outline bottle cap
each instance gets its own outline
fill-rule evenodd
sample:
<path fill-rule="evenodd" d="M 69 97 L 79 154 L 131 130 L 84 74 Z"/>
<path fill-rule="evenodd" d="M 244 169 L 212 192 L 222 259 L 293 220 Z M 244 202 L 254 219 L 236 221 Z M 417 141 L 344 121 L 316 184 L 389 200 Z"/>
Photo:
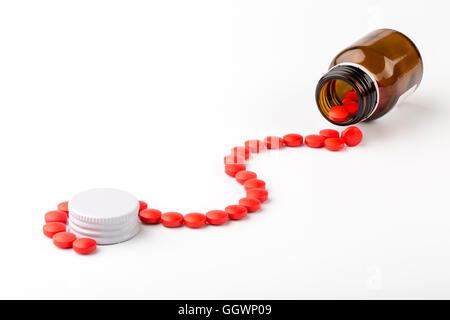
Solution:
<path fill-rule="evenodd" d="M 68 229 L 78 237 L 86 237 L 94 239 L 99 244 L 110 244 L 122 242 L 132 238 L 140 231 L 140 225 L 138 216 L 139 208 L 139 202 L 137 198 L 130 194 L 120 190 L 105 188 L 101 188 L 84 191 L 74 196 L 69 202 L 68 208 L 69 210 Z"/>

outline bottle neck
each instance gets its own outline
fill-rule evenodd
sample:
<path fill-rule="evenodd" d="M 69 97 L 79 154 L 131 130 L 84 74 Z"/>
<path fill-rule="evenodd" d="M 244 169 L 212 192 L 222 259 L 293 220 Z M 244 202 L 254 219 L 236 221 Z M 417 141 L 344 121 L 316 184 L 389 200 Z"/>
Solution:
<path fill-rule="evenodd" d="M 320 111 L 326 119 L 335 124 L 344 126 L 354 124 L 369 119 L 376 109 L 378 105 L 379 97 L 379 92 L 377 83 L 369 71 L 363 67 L 355 64 L 342 63 L 333 67 L 320 79 L 316 89 L 316 101 Z M 358 98 L 357 105 L 358 103 L 357 111 L 350 115 L 346 120 L 339 122 L 332 120 L 328 115 L 330 108 L 344 104 L 344 95 L 352 91 L 355 92 Z"/>

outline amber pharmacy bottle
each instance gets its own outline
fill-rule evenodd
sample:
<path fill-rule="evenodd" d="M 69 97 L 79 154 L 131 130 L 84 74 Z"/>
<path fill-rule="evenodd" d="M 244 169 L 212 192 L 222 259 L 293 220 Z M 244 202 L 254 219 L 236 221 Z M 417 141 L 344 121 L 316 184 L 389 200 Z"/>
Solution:
<path fill-rule="evenodd" d="M 389 29 L 380 29 L 372 32 L 338 54 L 332 61 L 328 71 L 319 81 L 316 88 L 316 101 L 320 111 L 325 118 L 336 125 L 348 125 L 381 117 L 402 101 L 407 96 L 416 90 L 421 81 L 423 73 L 423 64 L 421 56 L 415 44 L 405 35 L 397 31 Z M 328 115 L 330 108 L 334 106 L 343 104 L 344 94 L 354 90 L 358 97 L 358 110 L 356 114 L 341 122 L 333 121 Z"/>

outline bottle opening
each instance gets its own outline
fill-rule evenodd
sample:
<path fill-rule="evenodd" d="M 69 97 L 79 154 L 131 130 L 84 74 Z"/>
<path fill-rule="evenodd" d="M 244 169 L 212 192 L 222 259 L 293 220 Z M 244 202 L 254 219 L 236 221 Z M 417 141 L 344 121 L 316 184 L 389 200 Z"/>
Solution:
<path fill-rule="evenodd" d="M 354 87 L 349 83 L 340 79 L 332 79 L 326 82 L 325 82 L 320 91 L 318 105 L 321 112 L 327 119 L 333 122 L 339 122 L 339 124 L 344 125 L 352 122 L 353 118 L 355 118 L 358 112 L 360 103 L 358 95 Z M 335 107 L 342 107 L 340 108 L 333 108 Z"/>
<path fill-rule="evenodd" d="M 353 124 L 364 120 L 369 116 L 376 106 L 377 100 L 377 92 L 374 84 L 370 77 L 363 71 L 356 67 L 348 65 L 338 65 L 332 69 L 320 79 L 316 89 L 316 100 L 319 110 L 326 119 L 334 124 L 343 126 Z"/>

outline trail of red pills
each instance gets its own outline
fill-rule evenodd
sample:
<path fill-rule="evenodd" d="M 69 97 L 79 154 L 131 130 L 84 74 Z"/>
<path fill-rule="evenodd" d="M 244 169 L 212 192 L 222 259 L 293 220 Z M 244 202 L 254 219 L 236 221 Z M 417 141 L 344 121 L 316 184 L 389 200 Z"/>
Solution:
<path fill-rule="evenodd" d="M 199 228 L 209 225 L 221 225 L 226 223 L 230 220 L 239 220 L 245 218 L 247 214 L 258 211 L 263 203 L 268 199 L 268 193 L 265 181 L 258 179 L 256 172 L 246 170 L 245 161 L 249 159 L 252 153 L 258 153 L 264 149 L 279 149 L 285 147 L 298 147 L 304 144 L 312 148 L 325 148 L 331 151 L 341 151 L 346 145 L 352 147 L 357 145 L 362 141 L 363 135 L 358 127 L 352 126 L 347 128 L 340 133 L 336 130 L 330 129 L 321 130 L 318 134 L 303 136 L 299 134 L 291 133 L 282 137 L 268 136 L 263 140 L 251 140 L 245 141 L 244 146 L 238 146 L 231 149 L 230 154 L 224 157 L 225 173 L 233 178 L 245 188 L 246 196 L 240 199 L 237 204 L 228 205 L 224 210 L 213 210 L 206 212 L 206 214 L 194 212 L 183 215 L 177 212 L 169 212 L 163 213 L 159 210 L 152 208 L 148 208 L 147 202 L 139 201 L 139 218 L 143 224 L 161 224 L 166 227 L 175 228 L 184 225 L 191 228 Z M 76 238 L 75 234 L 66 231 L 66 227 L 69 213 L 67 201 L 58 204 L 57 210 L 50 211 L 45 214 L 45 224 L 42 232 L 48 237 L 52 239 L 55 246 L 61 248 L 71 248 L 79 254 L 90 254 L 96 250 L 96 240 L 88 238 Z"/>

